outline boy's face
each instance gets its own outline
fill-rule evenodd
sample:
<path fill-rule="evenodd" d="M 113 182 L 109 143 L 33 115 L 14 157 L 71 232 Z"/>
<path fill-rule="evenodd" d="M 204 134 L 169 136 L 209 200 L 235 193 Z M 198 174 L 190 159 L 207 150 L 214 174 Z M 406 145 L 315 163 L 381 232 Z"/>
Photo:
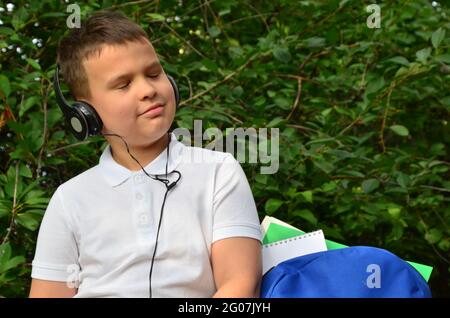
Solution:
<path fill-rule="evenodd" d="M 83 63 L 88 79 L 91 97 L 85 100 L 95 108 L 103 122 L 103 133 L 113 133 L 123 136 L 130 145 L 139 146 L 146 146 L 160 139 L 169 129 L 173 121 L 175 113 L 175 98 L 172 87 L 160 64 L 153 47 L 148 40 L 144 42 L 135 41 L 122 45 L 104 45 L 100 55 L 95 55 L 87 59 Z M 144 114 L 153 105 L 163 105 L 162 109 Z"/>

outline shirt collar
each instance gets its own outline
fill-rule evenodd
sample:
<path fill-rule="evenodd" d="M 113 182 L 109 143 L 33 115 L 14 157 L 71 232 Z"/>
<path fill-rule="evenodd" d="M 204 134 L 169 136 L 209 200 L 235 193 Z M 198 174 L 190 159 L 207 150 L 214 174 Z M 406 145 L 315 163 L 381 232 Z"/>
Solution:
<path fill-rule="evenodd" d="M 143 173 L 143 170 L 135 171 L 130 170 L 116 162 L 112 156 L 111 151 L 111 147 L 109 144 L 104 150 L 99 160 L 99 167 L 101 172 L 109 184 L 113 187 L 120 185 L 126 181 L 135 174 Z M 185 145 L 177 140 L 175 134 L 170 132 L 171 138 L 169 159 L 167 172 L 169 173 L 176 169 L 182 158 L 182 152 Z M 146 166 L 144 168 L 149 175 L 161 175 L 165 174 L 165 170 L 167 158 L 167 148 L 165 148 L 159 155 Z"/>

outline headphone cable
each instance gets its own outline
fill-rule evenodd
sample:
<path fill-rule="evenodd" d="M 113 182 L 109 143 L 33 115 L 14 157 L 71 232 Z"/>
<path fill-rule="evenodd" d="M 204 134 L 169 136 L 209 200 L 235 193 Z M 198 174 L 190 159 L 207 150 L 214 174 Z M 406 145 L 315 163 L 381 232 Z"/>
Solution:
<path fill-rule="evenodd" d="M 165 169 L 165 177 L 166 179 L 162 179 L 157 176 L 153 176 L 147 173 L 143 167 L 137 159 L 130 153 L 129 147 L 127 143 L 123 137 L 117 134 L 112 134 L 108 133 L 104 134 L 102 133 L 103 136 L 115 136 L 120 138 L 124 142 L 127 151 L 131 158 L 135 160 L 147 176 L 155 180 L 162 182 L 166 186 L 166 190 L 161 208 L 159 221 L 157 229 L 156 236 L 155 245 L 151 261 L 149 276 L 149 298 L 152 298 L 152 287 L 151 283 L 154 261 L 157 249 L 159 235 L 160 229 L 162 222 L 163 213 L 166 199 L 169 191 L 177 184 L 181 177 L 181 173 L 177 170 L 171 171 L 178 174 L 178 179 L 175 181 L 169 184 L 169 180 L 167 178 L 168 174 L 168 165 L 170 149 L 170 145 L 171 137 L 170 133 L 168 133 L 168 138 L 167 153 L 166 157 L 167 157 Z"/>

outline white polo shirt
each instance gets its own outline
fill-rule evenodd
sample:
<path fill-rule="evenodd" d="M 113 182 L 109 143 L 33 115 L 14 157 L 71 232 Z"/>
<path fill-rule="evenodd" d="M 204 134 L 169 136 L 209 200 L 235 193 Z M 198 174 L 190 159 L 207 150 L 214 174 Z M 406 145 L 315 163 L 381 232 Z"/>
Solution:
<path fill-rule="evenodd" d="M 59 186 L 52 197 L 44 216 L 39 232 L 35 255 L 32 265 L 32 278 L 67 282 L 79 280 L 77 297 L 149 297 L 149 271 L 154 248 L 161 207 L 166 189 L 164 184 L 148 177 L 142 171 L 131 171 L 115 162 L 108 145 L 99 159 L 99 164 Z M 178 176 L 170 171 L 177 170 L 183 175 L 178 183 L 167 195 L 152 275 L 152 297 L 211 297 L 216 290 L 210 259 L 212 242 L 231 237 L 248 237 L 261 240 L 260 226 L 255 203 L 246 176 L 239 163 L 231 154 L 194 147 L 189 147 L 178 141 L 172 132 L 168 167 L 169 179 L 173 181 Z M 158 175 L 165 174 L 166 154 L 166 149 L 144 168 L 149 174 Z M 201 155 L 207 163 L 195 163 Z"/>

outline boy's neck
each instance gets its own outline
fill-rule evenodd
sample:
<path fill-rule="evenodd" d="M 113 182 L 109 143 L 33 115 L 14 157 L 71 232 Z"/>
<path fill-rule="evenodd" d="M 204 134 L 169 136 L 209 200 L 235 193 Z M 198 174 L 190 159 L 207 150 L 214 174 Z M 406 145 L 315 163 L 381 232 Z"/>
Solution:
<path fill-rule="evenodd" d="M 129 146 L 130 153 L 135 157 L 144 168 L 164 151 L 168 145 L 169 139 L 168 134 L 164 134 L 160 139 L 151 144 L 147 146 L 141 147 L 134 147 L 130 145 Z M 138 164 L 128 153 L 123 141 L 118 138 L 108 140 L 111 147 L 111 153 L 114 160 L 119 164 L 132 171 L 138 171 L 142 169 Z"/>

